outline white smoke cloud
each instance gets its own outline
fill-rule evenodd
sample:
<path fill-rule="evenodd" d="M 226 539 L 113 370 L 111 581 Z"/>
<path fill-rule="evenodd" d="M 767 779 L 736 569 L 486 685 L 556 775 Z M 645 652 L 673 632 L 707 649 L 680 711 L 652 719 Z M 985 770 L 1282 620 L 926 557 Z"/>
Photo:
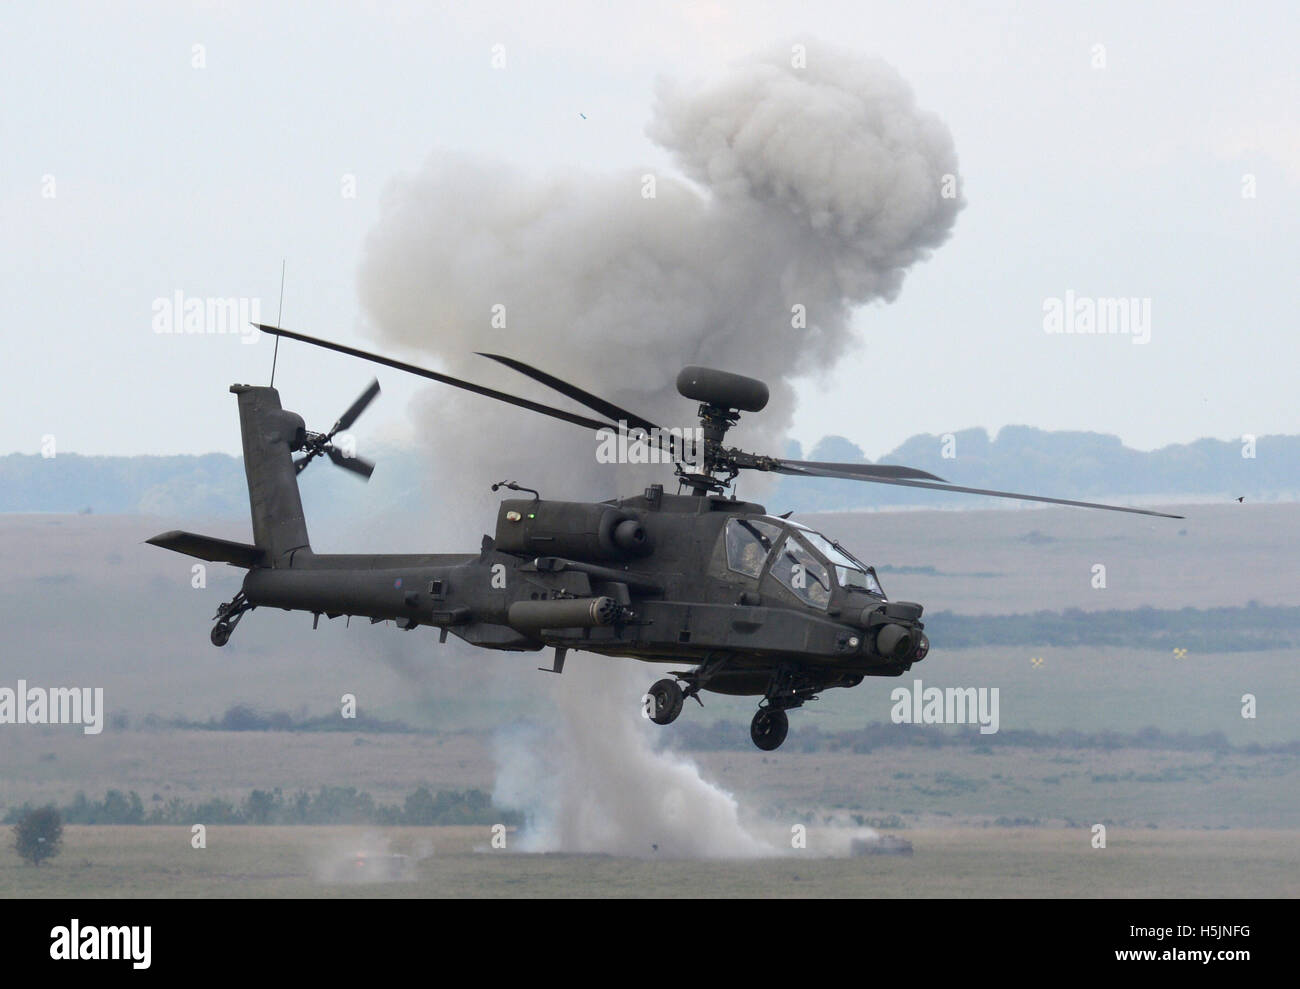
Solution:
<path fill-rule="evenodd" d="M 686 363 L 712 366 L 765 379 L 773 397 L 764 413 L 749 416 L 728 439 L 757 452 L 780 454 L 794 408 L 793 378 L 827 371 L 856 341 L 848 319 L 856 306 L 897 296 L 906 271 L 948 237 L 963 199 L 942 194 L 958 173 L 951 137 L 939 119 L 917 107 L 907 84 L 885 62 L 814 44 L 798 69 L 787 46 L 753 56 L 709 81 L 660 84 L 647 133 L 671 154 L 682 177 L 635 168 L 608 174 L 543 174 L 439 152 L 417 172 L 391 182 L 363 256 L 358 289 L 369 320 L 383 341 L 428 354 L 452 373 L 572 409 L 571 403 L 480 357 L 474 351 L 506 352 L 669 427 L 694 426 L 695 404 L 676 395 L 674 377 Z M 530 809 L 534 824 L 525 837 L 535 850 L 602 851 L 633 855 L 740 857 L 776 853 L 741 823 L 736 800 L 710 783 L 684 758 L 653 748 L 651 730 L 634 711 L 642 689 L 605 662 L 593 685 L 579 686 L 573 666 L 553 685 L 555 720 L 537 738 L 511 734 L 501 740 L 497 801 Z M 554 499 L 594 500 L 637 491 L 644 480 L 672 481 L 667 469 L 610 468 L 597 462 L 594 434 L 436 385 L 415 408 L 430 457 L 439 536 L 471 550 L 494 513 L 488 483 L 505 478 L 518 479 Z M 791 325 L 795 306 L 806 311 L 806 328 Z M 505 327 L 490 322 L 497 306 L 504 306 Z M 654 198 L 644 196 L 647 174 L 654 176 Z"/>
<path fill-rule="evenodd" d="M 855 342 L 848 317 L 855 306 L 896 297 L 907 269 L 946 239 L 963 202 L 943 195 L 945 177 L 958 174 L 951 137 L 939 119 L 917 107 L 908 86 L 888 64 L 817 44 L 808 49 L 806 68 L 793 68 L 789 48 L 778 48 L 736 64 L 713 81 L 660 84 L 648 134 L 671 153 L 687 178 L 655 174 L 655 198 L 643 198 L 645 168 L 610 174 L 534 175 L 519 169 L 445 153 L 434 154 L 419 172 L 393 181 L 385 192 L 380 219 L 368 240 L 360 273 L 360 297 L 381 338 L 434 355 L 453 372 L 570 408 L 569 402 L 475 355 L 474 351 L 506 352 L 668 426 L 694 426 L 694 405 L 675 394 L 675 374 L 685 363 L 715 366 L 765 379 L 773 392 L 768 409 L 744 422 L 733 438 L 763 452 L 777 453 L 793 412 L 792 378 L 825 371 Z M 452 469 L 476 495 L 489 481 L 526 474 L 549 497 L 585 498 L 638 489 L 646 472 L 612 471 L 595 461 L 596 439 L 572 427 L 440 387 L 418 409 L 443 485 Z M 793 306 L 805 307 L 807 328 L 792 328 Z M 504 306 L 505 328 L 491 326 L 493 306 Z"/>
<path fill-rule="evenodd" d="M 956 160 L 949 132 L 936 117 L 917 111 L 907 84 L 886 63 L 823 47 L 809 56 L 806 68 L 793 68 L 784 49 L 756 59 L 710 86 L 662 84 L 650 135 L 672 152 L 685 173 L 712 191 L 721 210 L 748 213 L 747 220 L 798 238 L 767 261 L 790 284 L 786 290 L 825 303 L 861 304 L 877 297 L 892 300 L 901 287 L 904 270 L 946 239 L 962 201 L 943 197 L 943 177 L 956 175 Z M 822 314 L 822 326 L 837 332 L 825 344 L 834 350 L 843 344 L 844 324 Z M 835 353 L 809 353 L 814 367 Z"/>
<path fill-rule="evenodd" d="M 663 730 L 640 715 L 640 680 L 605 660 L 599 669 L 569 669 L 551 691 L 556 717 L 549 726 L 519 725 L 498 734 L 496 743 L 499 770 L 493 794 L 494 804 L 526 810 L 528 821 L 517 841 L 516 851 L 598 853 L 635 857 L 696 858 L 748 858 L 778 854 L 776 848 L 755 836 L 742 822 L 736 798 L 703 778 L 698 767 L 686 756 L 654 748 L 655 732 Z"/>
<path fill-rule="evenodd" d="M 879 832 L 854 822 L 848 811 L 822 812 L 802 826 L 804 833 L 796 844 L 791 821 L 764 820 L 746 812 L 739 799 L 705 777 L 699 766 L 685 754 L 657 745 L 673 729 L 657 726 L 641 715 L 645 670 L 604 660 L 580 661 L 546 684 L 551 716 L 540 722 L 519 723 L 499 731 L 493 741 L 498 770 L 492 797 L 495 805 L 525 811 L 526 823 L 510 840 L 509 850 L 528 853 L 558 852 L 672 859 L 743 859 L 775 857 L 843 858 L 859 853 L 857 846 L 879 839 Z"/>

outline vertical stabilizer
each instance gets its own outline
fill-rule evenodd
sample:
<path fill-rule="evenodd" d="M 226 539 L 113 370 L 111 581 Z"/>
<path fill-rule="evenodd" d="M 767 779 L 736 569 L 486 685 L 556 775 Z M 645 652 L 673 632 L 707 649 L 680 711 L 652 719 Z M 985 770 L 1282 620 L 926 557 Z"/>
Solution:
<path fill-rule="evenodd" d="M 244 457 L 255 546 L 264 551 L 266 562 L 273 567 L 289 567 L 294 551 L 310 548 L 292 453 L 303 446 L 306 435 L 305 423 L 299 415 L 282 409 L 278 393 L 274 388 L 233 384 L 229 390 L 238 397 Z"/>

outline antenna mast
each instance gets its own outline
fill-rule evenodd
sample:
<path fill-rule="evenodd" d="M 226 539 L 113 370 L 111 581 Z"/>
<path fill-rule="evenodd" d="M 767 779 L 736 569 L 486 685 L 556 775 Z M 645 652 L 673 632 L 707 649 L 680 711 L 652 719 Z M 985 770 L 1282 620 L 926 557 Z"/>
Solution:
<path fill-rule="evenodd" d="M 277 315 L 276 326 L 282 325 L 282 315 L 284 291 L 285 271 L 285 264 L 287 259 L 282 259 L 282 264 L 279 305 Z M 273 354 L 273 363 L 270 381 L 270 386 L 274 388 L 274 380 L 276 367 L 276 363 L 278 359 L 278 346 L 280 337 L 276 334 L 275 347 Z"/>

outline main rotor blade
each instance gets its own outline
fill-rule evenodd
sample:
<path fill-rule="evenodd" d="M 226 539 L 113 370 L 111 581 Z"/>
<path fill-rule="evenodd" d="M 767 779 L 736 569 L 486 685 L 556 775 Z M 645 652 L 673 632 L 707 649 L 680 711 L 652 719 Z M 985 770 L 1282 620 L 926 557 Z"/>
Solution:
<path fill-rule="evenodd" d="M 478 355 L 493 360 L 551 388 L 616 422 L 625 421 L 629 427 L 647 430 L 657 430 L 662 433 L 668 432 L 654 423 L 595 395 L 518 360 L 497 354 L 478 352 Z"/>
<path fill-rule="evenodd" d="M 773 468 L 775 472 L 795 475 L 813 470 L 830 471 L 864 477 L 889 478 L 903 478 L 923 480 L 944 481 L 944 479 L 923 470 L 899 465 L 880 465 L 799 461 L 776 458 L 783 467 L 792 467 L 798 470 L 782 470 L 781 467 Z"/>
<path fill-rule="evenodd" d="M 657 443 L 652 443 L 648 436 L 644 441 L 651 447 L 657 447 L 675 458 L 679 458 L 684 455 L 684 451 L 676 449 L 675 437 L 670 431 L 640 416 L 554 376 L 515 359 L 490 353 L 478 352 L 479 356 L 483 356 L 509 367 L 618 422 L 627 424 L 629 430 L 640 429 L 657 436 Z"/>
<path fill-rule="evenodd" d="M 380 386 L 377 379 L 373 379 L 370 385 L 353 403 L 338 420 L 328 435 L 332 436 L 338 432 L 348 430 L 350 427 L 380 392 Z"/>
<path fill-rule="evenodd" d="M 600 421 L 571 413 L 420 367 L 343 345 L 265 324 L 255 324 L 260 331 L 306 343 L 417 375 L 557 419 L 595 430 L 618 430 L 615 424 Z"/>
<path fill-rule="evenodd" d="M 829 470 L 809 469 L 804 472 L 809 476 L 834 477 L 871 483 L 878 483 L 971 494 L 1009 499 L 1115 511 L 1181 520 L 1184 516 L 1143 509 L 1024 494 L 897 478 L 874 477 Z"/>
<path fill-rule="evenodd" d="M 348 456 L 333 446 L 326 446 L 324 451 L 331 461 L 336 465 L 359 475 L 368 481 L 373 473 L 376 464 L 362 458 Z"/>

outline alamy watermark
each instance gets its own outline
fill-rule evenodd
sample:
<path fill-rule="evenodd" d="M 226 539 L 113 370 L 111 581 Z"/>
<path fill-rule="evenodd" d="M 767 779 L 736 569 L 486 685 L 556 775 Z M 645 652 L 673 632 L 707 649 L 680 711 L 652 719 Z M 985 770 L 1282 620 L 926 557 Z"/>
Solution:
<path fill-rule="evenodd" d="M 894 703 L 890 713 L 893 724 L 979 724 L 981 734 L 993 734 L 999 731 L 999 688 L 976 687 L 923 687 L 922 680 L 916 679 L 912 688 L 898 687 L 891 691 L 890 698 Z"/>
<path fill-rule="evenodd" d="M 13 724 L 81 724 L 86 735 L 97 735 L 103 730 L 104 708 L 102 687 L 56 687 L 52 688 L 28 687 L 27 681 L 19 679 L 16 688 L 0 687 L 0 725 Z"/>
<path fill-rule="evenodd" d="M 702 427 L 668 428 L 655 427 L 649 430 L 638 427 L 630 427 L 625 420 L 619 420 L 617 433 L 612 429 L 602 429 L 597 432 L 596 461 L 603 464 L 671 464 L 678 462 L 697 468 L 703 464 L 704 439 Z"/>
<path fill-rule="evenodd" d="M 1081 335 L 1129 335 L 1133 344 L 1149 344 L 1151 332 L 1151 297 L 1096 297 L 1076 295 L 1073 290 L 1067 290 L 1064 297 L 1049 297 L 1043 300 L 1043 328 L 1047 334 Z"/>
<path fill-rule="evenodd" d="M 254 324 L 262 322 L 260 298 L 235 297 L 204 297 L 186 296 L 182 290 L 176 290 L 171 297 L 158 297 L 153 300 L 151 326 L 156 335 L 228 335 L 239 336 L 244 344 L 254 343 L 261 337 Z"/>
<path fill-rule="evenodd" d="M 149 969 L 151 962 L 151 926 L 131 925 L 114 926 L 108 925 L 81 925 L 78 918 L 72 918 L 67 926 L 57 926 L 51 929 L 50 958 L 54 960 L 117 960 L 130 961 L 135 970 Z"/>

